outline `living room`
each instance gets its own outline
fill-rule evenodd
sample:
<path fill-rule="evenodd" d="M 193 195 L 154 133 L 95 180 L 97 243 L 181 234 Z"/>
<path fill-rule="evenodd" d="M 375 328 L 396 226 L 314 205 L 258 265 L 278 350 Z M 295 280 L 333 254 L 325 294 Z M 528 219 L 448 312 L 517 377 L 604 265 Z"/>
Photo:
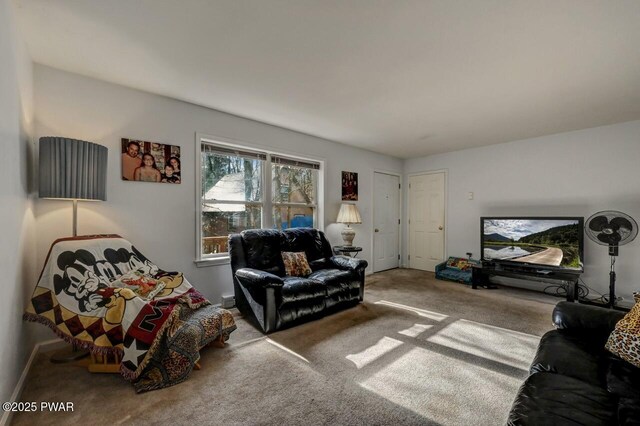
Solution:
<path fill-rule="evenodd" d="M 488 290 L 435 279 L 433 265 L 417 265 L 410 182 L 417 176 L 442 174 L 441 226 L 435 259 L 483 257 L 480 217 L 580 217 L 585 221 L 599 211 L 617 211 L 639 219 L 640 98 L 639 5 L 636 1 L 482 2 L 165 2 L 1 0 L 0 7 L 0 124 L 7 161 L 1 199 L 3 224 L 2 269 L 6 278 L 2 310 L 0 399 L 16 406 L 3 412 L 2 424 L 201 422 L 207 424 L 337 423 L 464 424 L 537 424 L 509 416 L 544 334 L 554 329 L 551 312 L 563 297 L 551 296 L 544 281 L 492 278 L 499 288 Z M 50 364 L 50 353 L 70 347 L 44 325 L 23 320 L 55 240 L 72 237 L 77 217 L 77 235 L 119 235 L 165 271 L 178 271 L 213 306 L 224 308 L 246 296 L 246 312 L 229 307 L 235 325 L 218 347 L 203 347 L 184 382 L 139 394 L 120 374 L 91 374 L 83 363 Z M 226 246 L 228 234 L 252 228 L 295 228 L 289 204 L 301 210 L 296 220 L 323 231 L 331 251 L 345 244 L 345 228 L 355 231 L 356 256 L 333 266 L 357 269 L 347 307 L 313 319 L 287 322 L 279 311 L 261 323 L 248 318 L 259 303 L 237 289 L 243 285 Z M 77 215 L 70 200 L 42 196 L 41 137 L 88 141 L 108 149 L 104 201 L 78 202 Z M 585 300 L 608 302 L 611 262 L 607 249 L 584 236 L 579 288 Z M 122 179 L 129 140 L 145 153 L 148 146 L 163 146 L 180 161 L 157 175 L 178 184 L 133 182 Z M 221 179 L 208 180 L 210 158 L 243 158 L 245 167 L 226 174 L 247 173 L 247 159 L 261 167 L 249 180 L 270 196 L 250 200 L 245 186 L 241 194 L 224 192 Z M 619 248 L 615 294 L 620 316 L 633 306 L 640 249 L 637 240 Z M 278 200 L 276 185 L 300 176 L 274 177 L 283 168 L 309 176 L 307 198 Z M 606 416 L 574 417 L 575 423 L 633 423 L 633 415 L 605 410 Z M 383 223 L 397 219 L 389 247 L 382 248 Z M 73 411 L 42 410 L 42 402 L 72 403 Z M 217 213 L 229 219 L 229 228 L 205 227 Z M 357 219 L 342 218 L 342 206 L 356 206 Z M 236 213 L 253 208 L 263 212 L 250 220 Z M 377 177 L 388 177 L 401 187 L 380 187 Z"/>

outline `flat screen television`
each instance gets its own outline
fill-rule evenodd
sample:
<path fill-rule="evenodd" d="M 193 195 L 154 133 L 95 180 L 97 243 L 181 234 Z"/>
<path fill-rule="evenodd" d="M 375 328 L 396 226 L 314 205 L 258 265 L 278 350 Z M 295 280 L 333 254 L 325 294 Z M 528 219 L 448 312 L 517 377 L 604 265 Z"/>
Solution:
<path fill-rule="evenodd" d="M 509 264 L 513 266 L 543 270 L 560 270 L 568 272 L 583 272 L 584 217 L 481 217 L 481 245 L 482 261 L 487 262 Z"/>

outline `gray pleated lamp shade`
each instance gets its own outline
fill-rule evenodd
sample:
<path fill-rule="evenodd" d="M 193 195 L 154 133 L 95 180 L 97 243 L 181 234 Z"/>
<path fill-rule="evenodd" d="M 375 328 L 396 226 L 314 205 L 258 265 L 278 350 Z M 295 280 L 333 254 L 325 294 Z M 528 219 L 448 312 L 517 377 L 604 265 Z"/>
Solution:
<path fill-rule="evenodd" d="M 106 200 L 107 155 L 109 150 L 105 147 L 91 142 L 60 137 L 41 137 L 39 143 L 39 197 L 44 198 L 55 198 L 89 200 Z"/>

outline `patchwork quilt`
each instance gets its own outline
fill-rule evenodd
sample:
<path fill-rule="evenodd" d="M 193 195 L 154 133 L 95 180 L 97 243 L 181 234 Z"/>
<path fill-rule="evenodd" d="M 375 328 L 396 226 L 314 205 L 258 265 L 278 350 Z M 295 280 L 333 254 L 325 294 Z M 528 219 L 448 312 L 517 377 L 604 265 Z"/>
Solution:
<path fill-rule="evenodd" d="M 37 285 L 25 314 L 25 319 L 42 323 L 48 326 L 60 337 L 76 346 L 101 354 L 118 354 L 122 357 L 121 374 L 132 381 L 138 378 L 162 343 L 164 331 L 177 328 L 187 315 L 186 311 L 192 311 L 210 304 L 180 273 L 163 271 L 145 257 L 128 241 L 116 235 L 103 235 L 60 239 L 53 243 Z M 233 327 L 227 326 L 227 334 L 235 328 L 231 315 L 227 312 Z M 222 330 L 222 325 L 216 324 L 217 330 Z"/>
<path fill-rule="evenodd" d="M 158 346 L 141 375 L 132 384 L 138 393 L 171 386 L 186 380 L 193 369 L 195 364 L 200 358 L 199 349 L 217 339 L 221 336 L 226 341 L 232 331 L 237 328 L 230 312 L 212 305 L 207 305 L 197 310 L 181 309 L 175 324 L 159 337 L 162 341 Z"/>

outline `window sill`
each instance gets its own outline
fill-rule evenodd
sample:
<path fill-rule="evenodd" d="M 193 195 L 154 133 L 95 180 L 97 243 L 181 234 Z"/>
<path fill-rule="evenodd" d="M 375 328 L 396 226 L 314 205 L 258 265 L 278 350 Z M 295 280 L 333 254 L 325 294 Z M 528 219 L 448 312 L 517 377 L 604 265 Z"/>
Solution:
<path fill-rule="evenodd" d="M 220 256 L 222 257 L 208 258 L 202 259 L 193 261 L 195 262 L 197 268 L 225 265 L 230 263 L 230 256 Z"/>

